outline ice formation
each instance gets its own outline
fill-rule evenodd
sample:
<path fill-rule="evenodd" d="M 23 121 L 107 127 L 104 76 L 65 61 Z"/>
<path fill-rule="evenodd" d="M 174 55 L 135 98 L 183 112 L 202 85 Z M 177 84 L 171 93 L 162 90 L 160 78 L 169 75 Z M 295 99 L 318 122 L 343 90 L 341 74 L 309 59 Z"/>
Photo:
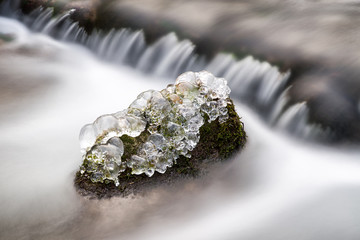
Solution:
<path fill-rule="evenodd" d="M 200 128 L 204 123 L 206 118 L 210 123 L 218 118 L 220 123 L 225 122 L 228 118 L 227 106 L 230 92 L 226 79 L 214 77 L 210 72 L 203 71 L 199 72 L 185 72 L 177 78 L 175 84 L 171 84 L 161 91 L 149 90 L 140 94 L 134 102 L 125 110 L 112 114 L 103 115 L 96 119 L 93 124 L 87 124 L 80 131 L 80 143 L 83 156 L 83 163 L 80 170 L 81 174 L 86 174 L 92 182 L 106 182 L 113 181 L 117 187 L 119 183 L 119 175 L 129 167 L 132 174 L 145 174 L 150 177 L 156 172 L 163 173 L 176 162 L 180 155 L 190 158 L 191 152 L 200 140 Z M 124 145 L 119 137 L 126 135 L 135 138 L 145 131 L 149 133 L 146 141 L 139 145 L 137 152 L 128 159 L 123 159 Z"/>

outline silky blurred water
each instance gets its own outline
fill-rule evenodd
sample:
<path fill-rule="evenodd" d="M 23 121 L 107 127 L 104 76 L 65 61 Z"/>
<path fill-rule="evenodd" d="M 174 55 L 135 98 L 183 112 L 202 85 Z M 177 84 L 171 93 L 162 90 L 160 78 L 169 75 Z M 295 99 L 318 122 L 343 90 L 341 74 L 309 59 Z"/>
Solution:
<path fill-rule="evenodd" d="M 72 43 L 61 43 L 42 34 L 33 33 L 17 21 L 0 18 L 0 32 L 16 40 L 0 43 L 1 102 L 0 137 L 0 239 L 278 239 L 347 239 L 352 240 L 360 238 L 360 208 L 358 203 L 360 199 L 360 150 L 353 146 L 324 146 L 319 143 L 300 140 L 270 126 L 262 115 L 239 94 L 234 83 L 232 87 L 237 111 L 244 121 L 249 140 L 245 149 L 226 164 L 218 166 L 205 178 L 185 181 L 175 186 L 163 186 L 155 189 L 145 195 L 101 200 L 90 200 L 77 195 L 73 185 L 73 177 L 81 162 L 78 140 L 78 135 L 80 128 L 100 115 L 125 109 L 139 93 L 148 89 L 162 89 L 166 84 L 174 82 L 173 78 L 144 74 L 132 68 L 105 62 L 86 48 Z"/>

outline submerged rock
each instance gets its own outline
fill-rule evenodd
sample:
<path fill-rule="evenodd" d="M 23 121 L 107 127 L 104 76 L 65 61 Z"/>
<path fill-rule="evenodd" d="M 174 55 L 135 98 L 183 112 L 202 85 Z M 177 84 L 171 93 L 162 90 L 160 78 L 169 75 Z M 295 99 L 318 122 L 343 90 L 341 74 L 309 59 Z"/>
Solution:
<path fill-rule="evenodd" d="M 3 43 L 12 42 L 15 38 L 16 37 L 10 34 L 6 34 L 0 33 L 0 44 Z"/>
<path fill-rule="evenodd" d="M 124 195 L 143 190 L 138 186 L 155 185 L 165 181 L 170 182 L 183 175 L 196 176 L 207 168 L 208 163 L 220 161 L 227 158 L 235 151 L 244 146 L 246 139 L 246 135 L 242 124 L 229 97 L 230 90 L 225 79 L 215 77 L 209 72 L 203 71 L 198 73 L 186 72 L 178 77 L 174 85 L 171 84 L 161 91 L 149 90 L 141 93 L 133 103 L 125 110 L 112 114 L 107 114 L 99 117 L 91 124 L 84 125 L 80 133 L 80 143 L 83 156 L 83 162 L 76 176 L 75 184 L 81 194 L 99 197 L 119 195 Z"/>

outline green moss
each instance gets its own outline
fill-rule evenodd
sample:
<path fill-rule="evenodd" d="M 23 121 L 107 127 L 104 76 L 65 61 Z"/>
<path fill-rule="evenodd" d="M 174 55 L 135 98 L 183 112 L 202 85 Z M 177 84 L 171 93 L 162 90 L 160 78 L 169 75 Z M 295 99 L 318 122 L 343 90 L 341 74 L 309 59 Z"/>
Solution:
<path fill-rule="evenodd" d="M 0 40 L 4 41 L 5 42 L 10 42 L 14 40 L 15 38 L 13 35 L 9 34 L 4 34 L 0 33 Z"/>
<path fill-rule="evenodd" d="M 220 124 L 218 120 L 214 121 L 210 123 L 205 123 L 200 129 L 200 134 L 201 138 L 199 143 L 194 151 L 198 152 L 200 158 L 205 158 L 210 154 L 218 154 L 219 159 L 225 159 L 231 156 L 235 152 L 241 148 L 245 145 L 247 137 L 244 128 L 244 126 L 235 110 L 235 106 L 233 104 L 231 100 L 230 101 L 231 103 L 227 106 L 229 118 L 224 124 Z M 205 117 L 206 122 L 208 117 Z"/>
<path fill-rule="evenodd" d="M 126 149 L 122 157 L 123 160 L 130 160 L 131 156 L 137 153 L 137 150 L 141 144 L 145 142 L 150 134 L 148 131 L 143 131 L 138 137 L 134 138 L 127 135 L 124 135 L 120 137 L 124 145 L 124 149 Z"/>
<path fill-rule="evenodd" d="M 244 128 L 244 126 L 236 112 L 233 103 L 227 106 L 229 114 L 229 120 L 224 124 L 220 124 L 218 133 L 216 137 L 216 142 L 218 143 L 218 147 L 220 152 L 220 156 L 223 158 L 227 158 L 233 153 L 240 148 L 244 147 L 247 137 Z"/>

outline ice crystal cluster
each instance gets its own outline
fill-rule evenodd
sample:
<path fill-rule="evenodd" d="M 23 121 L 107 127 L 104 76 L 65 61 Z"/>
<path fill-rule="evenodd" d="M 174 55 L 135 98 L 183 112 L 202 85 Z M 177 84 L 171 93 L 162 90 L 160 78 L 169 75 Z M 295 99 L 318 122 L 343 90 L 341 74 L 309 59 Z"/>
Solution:
<path fill-rule="evenodd" d="M 200 128 L 204 123 L 206 118 L 210 123 L 218 118 L 221 124 L 228 119 L 227 107 L 230 90 L 225 79 L 214 77 L 210 72 L 202 71 L 200 72 L 187 72 L 180 75 L 176 80 L 175 85 L 171 84 L 161 91 L 149 90 L 140 94 L 134 102 L 125 110 L 112 114 L 103 115 L 96 119 L 94 123 L 85 125 L 80 131 L 80 143 L 83 156 L 83 163 L 80 170 L 81 174 L 86 174 L 92 182 L 107 182 L 112 181 L 119 186 L 119 175 L 129 168 L 132 174 L 145 174 L 150 177 L 156 172 L 163 173 L 176 162 L 180 155 L 190 158 L 190 153 L 200 140 Z M 126 135 L 135 138 L 145 131 L 148 131 L 148 139 L 138 146 L 137 152 L 128 159 L 123 159 L 124 145 L 119 137 Z"/>

